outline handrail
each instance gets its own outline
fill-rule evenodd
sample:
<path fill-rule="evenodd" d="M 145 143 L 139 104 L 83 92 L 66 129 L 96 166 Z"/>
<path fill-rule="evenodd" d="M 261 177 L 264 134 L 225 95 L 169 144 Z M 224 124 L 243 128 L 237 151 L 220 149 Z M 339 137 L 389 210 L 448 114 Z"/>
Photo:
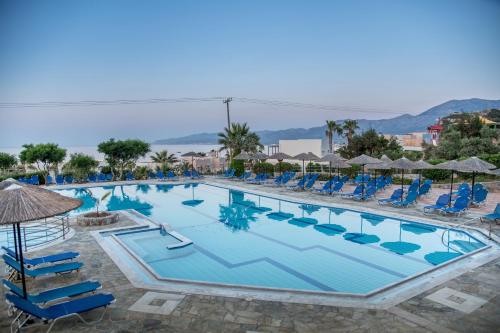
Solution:
<path fill-rule="evenodd" d="M 21 227 L 22 231 L 22 238 L 24 250 L 32 249 L 55 241 L 61 239 L 65 239 L 70 230 L 69 223 L 69 217 L 65 215 L 54 218 L 41 220 Z M 13 229 L 9 226 L 0 227 L 0 232 L 4 232 L 6 235 L 6 244 L 9 248 L 13 243 Z"/>
<path fill-rule="evenodd" d="M 445 229 L 442 234 L 441 239 L 442 244 L 449 249 L 451 249 L 456 252 L 462 254 L 463 254 L 463 252 L 454 248 L 451 246 L 449 241 L 448 240 L 447 245 L 444 240 L 444 236 L 448 231 L 448 235 L 449 237 L 451 228 L 445 228 Z"/>

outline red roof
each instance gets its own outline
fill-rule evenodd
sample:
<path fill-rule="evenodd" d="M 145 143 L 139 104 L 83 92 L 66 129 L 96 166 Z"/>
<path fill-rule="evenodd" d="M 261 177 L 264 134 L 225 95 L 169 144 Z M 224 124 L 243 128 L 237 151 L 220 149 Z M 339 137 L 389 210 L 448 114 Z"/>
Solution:
<path fill-rule="evenodd" d="M 428 130 L 438 131 L 442 131 L 443 130 L 443 126 L 436 124 L 434 125 L 432 125 L 428 127 Z"/>

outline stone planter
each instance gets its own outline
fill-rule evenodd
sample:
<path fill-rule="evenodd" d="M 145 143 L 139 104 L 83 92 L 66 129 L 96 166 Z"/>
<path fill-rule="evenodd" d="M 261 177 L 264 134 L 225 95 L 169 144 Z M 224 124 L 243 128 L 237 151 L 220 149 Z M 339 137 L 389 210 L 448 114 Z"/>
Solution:
<path fill-rule="evenodd" d="M 108 225 L 114 223 L 118 221 L 118 214 L 109 212 L 99 212 L 98 217 L 96 212 L 82 214 L 77 217 L 77 221 L 78 225 L 83 226 L 91 226 Z"/>

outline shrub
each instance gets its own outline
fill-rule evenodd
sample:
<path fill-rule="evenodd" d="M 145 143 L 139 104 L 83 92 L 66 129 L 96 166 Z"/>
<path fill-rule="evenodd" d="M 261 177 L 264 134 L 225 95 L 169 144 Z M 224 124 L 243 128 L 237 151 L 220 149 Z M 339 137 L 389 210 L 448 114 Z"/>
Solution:
<path fill-rule="evenodd" d="M 274 165 L 274 171 L 276 172 L 280 172 L 280 168 L 281 168 L 281 172 L 290 171 L 297 171 L 298 167 L 299 168 L 301 167 L 297 164 L 293 164 L 286 162 L 281 162 L 281 165 L 278 163 Z"/>
<path fill-rule="evenodd" d="M 63 170 L 65 173 L 68 172 L 73 173 L 74 177 L 79 180 L 83 180 L 87 178 L 90 173 L 93 172 L 98 165 L 98 161 L 91 156 L 79 153 L 71 154 L 70 160 L 64 165 Z"/>
<path fill-rule="evenodd" d="M 242 160 L 232 160 L 231 165 L 231 169 L 232 167 L 235 171 L 235 176 L 241 176 L 244 172 L 244 161 Z"/>
<path fill-rule="evenodd" d="M 498 154 L 487 154 L 479 156 L 482 159 L 492 164 L 496 165 L 497 169 L 498 168 L 500 167 L 500 153 L 496 153 Z"/>
<path fill-rule="evenodd" d="M 147 179 L 148 177 L 148 173 L 150 170 L 148 167 L 144 166 L 137 166 L 133 172 L 135 179 Z"/>
<path fill-rule="evenodd" d="M 427 170 L 423 170 L 422 172 L 422 176 L 428 179 L 430 179 L 434 181 L 441 181 L 450 178 L 451 175 L 449 170 L 429 169 Z M 427 162 L 433 165 L 434 165 L 445 162 L 447 160 L 441 159 L 436 159 L 432 160 L 428 160 Z"/>
<path fill-rule="evenodd" d="M 258 162 L 260 163 L 256 163 L 253 167 L 253 172 L 257 174 L 260 173 L 264 173 L 272 175 L 274 171 L 274 165 L 270 163 L 266 162 Z"/>

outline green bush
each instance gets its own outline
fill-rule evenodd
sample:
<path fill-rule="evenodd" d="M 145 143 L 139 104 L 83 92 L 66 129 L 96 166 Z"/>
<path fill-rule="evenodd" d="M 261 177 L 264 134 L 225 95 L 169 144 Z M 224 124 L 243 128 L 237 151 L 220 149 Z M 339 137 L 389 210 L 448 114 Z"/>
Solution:
<path fill-rule="evenodd" d="M 150 170 L 148 167 L 144 166 L 137 166 L 133 172 L 135 180 L 136 179 L 147 179 L 148 177 L 148 173 Z"/>
<path fill-rule="evenodd" d="M 281 168 L 281 172 L 290 171 L 296 171 L 301 168 L 300 167 L 298 164 L 293 164 L 286 162 L 281 162 L 281 165 L 278 163 L 274 165 L 274 171 L 278 173 L 280 172 L 280 168 Z"/>
<path fill-rule="evenodd" d="M 233 160 L 231 163 L 231 169 L 232 167 L 235 171 L 235 176 L 241 176 L 244 172 L 244 161 L 242 160 Z"/>
<path fill-rule="evenodd" d="M 496 153 L 498 154 L 485 154 L 478 157 L 492 164 L 496 165 L 497 169 L 498 168 L 500 167 L 500 153 Z"/>
<path fill-rule="evenodd" d="M 111 167 L 109 166 L 103 166 L 100 168 L 100 172 L 104 174 L 112 173 L 111 172 Z"/>
<path fill-rule="evenodd" d="M 258 162 L 260 163 L 256 163 L 253 167 L 253 172 L 257 174 L 260 173 L 265 173 L 273 176 L 274 168 L 273 164 L 266 162 Z"/>
<path fill-rule="evenodd" d="M 428 170 L 423 170 L 421 175 L 425 178 L 430 179 L 434 181 L 441 181 L 450 178 L 451 174 L 449 170 L 430 169 Z M 428 160 L 427 162 L 433 165 L 434 165 L 445 162 L 447 160 L 441 159 L 436 159 L 432 160 Z"/>

